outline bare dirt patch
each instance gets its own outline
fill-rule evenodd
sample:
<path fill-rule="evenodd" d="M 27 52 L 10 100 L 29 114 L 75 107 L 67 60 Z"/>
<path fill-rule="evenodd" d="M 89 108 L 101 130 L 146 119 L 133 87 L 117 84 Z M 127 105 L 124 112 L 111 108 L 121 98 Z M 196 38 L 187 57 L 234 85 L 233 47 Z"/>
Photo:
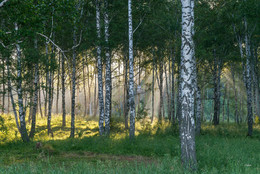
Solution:
<path fill-rule="evenodd" d="M 62 157 L 67 158 L 81 158 L 94 159 L 104 161 L 108 160 L 111 161 L 116 160 L 114 161 L 128 162 L 132 163 L 133 162 L 149 164 L 156 164 L 158 163 L 157 160 L 154 159 L 150 157 L 142 156 L 133 156 L 121 155 L 103 154 L 91 152 L 87 152 L 77 153 L 70 152 L 68 153 L 64 153 L 60 154 Z"/>

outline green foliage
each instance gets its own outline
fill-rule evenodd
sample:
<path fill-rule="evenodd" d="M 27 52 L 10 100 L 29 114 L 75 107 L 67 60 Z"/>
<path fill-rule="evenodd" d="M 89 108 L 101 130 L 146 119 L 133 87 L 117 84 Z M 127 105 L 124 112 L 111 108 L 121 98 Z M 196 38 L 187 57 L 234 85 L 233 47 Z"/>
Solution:
<path fill-rule="evenodd" d="M 0 141 L 4 141 L 8 133 L 8 130 L 6 124 L 5 126 L 5 121 L 3 117 L 0 115 L 0 134 L 1 132 L 0 137 Z"/>
<path fill-rule="evenodd" d="M 255 118 L 255 124 L 260 124 L 260 121 L 259 116 L 256 115 Z"/>

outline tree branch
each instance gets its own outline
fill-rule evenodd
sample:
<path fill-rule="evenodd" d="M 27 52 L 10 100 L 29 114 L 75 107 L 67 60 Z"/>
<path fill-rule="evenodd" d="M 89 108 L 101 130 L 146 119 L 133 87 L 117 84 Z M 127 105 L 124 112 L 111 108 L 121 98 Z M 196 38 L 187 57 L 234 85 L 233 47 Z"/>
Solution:
<path fill-rule="evenodd" d="M 0 7 L 1 7 L 9 0 L 4 0 L 0 3 Z"/>
<path fill-rule="evenodd" d="M 146 14 L 142 17 L 144 18 L 141 18 L 139 23 L 137 27 L 134 29 L 133 34 L 135 33 L 138 28 L 139 28 L 142 23 L 144 19 Z"/>

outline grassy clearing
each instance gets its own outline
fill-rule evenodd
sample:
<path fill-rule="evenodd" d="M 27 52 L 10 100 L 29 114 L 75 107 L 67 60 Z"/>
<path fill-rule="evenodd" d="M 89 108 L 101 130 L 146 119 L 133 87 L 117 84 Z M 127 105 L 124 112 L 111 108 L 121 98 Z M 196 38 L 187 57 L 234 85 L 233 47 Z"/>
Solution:
<path fill-rule="evenodd" d="M 142 120 L 137 123 L 136 138 L 134 142 L 130 142 L 128 138 L 128 131 L 124 130 L 123 123 L 118 120 L 114 120 L 110 137 L 100 137 L 98 134 L 98 122 L 84 118 L 77 118 L 76 125 L 76 139 L 69 139 L 69 127 L 61 129 L 61 116 L 55 116 L 52 121 L 52 126 L 54 133 L 54 138 L 47 136 L 46 119 L 41 119 L 37 120 L 37 129 L 35 138 L 32 142 L 25 144 L 21 142 L 11 115 L 5 115 L 4 117 L 6 128 L 0 132 L 0 173 L 161 173 L 186 173 L 181 169 L 180 156 L 180 146 L 177 127 L 172 127 L 166 123 L 161 126 L 152 125 L 152 127 L 147 120 Z M 202 135 L 196 138 L 198 166 L 198 173 L 256 173 L 260 173 L 260 125 L 254 125 L 254 135 L 252 138 L 246 137 L 247 129 L 246 125 L 225 124 L 215 127 L 210 124 L 204 124 L 202 128 Z M 36 150 L 35 146 L 38 141 L 42 142 L 44 146 L 41 150 Z"/>

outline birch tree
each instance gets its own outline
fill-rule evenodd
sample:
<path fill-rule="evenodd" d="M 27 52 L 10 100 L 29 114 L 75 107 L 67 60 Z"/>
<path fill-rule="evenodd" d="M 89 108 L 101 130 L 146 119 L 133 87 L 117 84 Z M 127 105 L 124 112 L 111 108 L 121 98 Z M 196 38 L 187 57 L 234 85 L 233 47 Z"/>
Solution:
<path fill-rule="evenodd" d="M 39 64 L 37 58 L 36 59 L 36 63 L 34 64 L 35 68 L 34 77 L 34 92 L 33 103 L 32 118 L 31 129 L 29 137 L 32 138 L 34 137 L 35 132 L 36 120 L 36 116 L 38 100 L 38 90 L 39 74 Z M 37 40 L 36 38 L 35 40 L 34 47 L 36 51 L 38 49 Z"/>
<path fill-rule="evenodd" d="M 191 0 L 182 0 L 182 33 L 181 68 L 181 85 L 180 83 L 181 91 L 181 106 L 180 129 L 181 151 L 181 156 L 182 162 L 185 168 L 188 168 L 194 170 L 196 169 L 197 162 L 196 160 L 195 137 L 195 126 L 193 105 L 194 95 L 192 87 L 193 87 L 192 82 L 192 72 L 194 68 L 193 65 L 193 50 L 194 48 L 192 34 L 192 20 L 194 20 L 191 13 Z"/>
<path fill-rule="evenodd" d="M 101 50 L 100 42 L 101 40 L 100 20 L 100 0 L 96 0 L 96 21 L 97 43 L 96 48 L 97 46 L 97 60 L 98 78 L 98 91 L 99 109 L 99 131 L 100 135 L 103 135 L 104 129 L 104 109 L 103 92 L 103 84 L 102 79 L 103 81 L 102 75 L 103 77 L 102 67 Z"/>
<path fill-rule="evenodd" d="M 248 129 L 248 136 L 252 136 L 253 132 L 253 120 L 252 103 L 252 88 L 251 71 L 252 73 L 251 66 L 251 52 L 250 35 L 249 33 L 247 20 L 246 17 L 244 21 L 245 29 L 245 38 L 246 56 L 246 81 L 245 79 L 246 84 L 247 102 L 247 107 Z"/>
<path fill-rule="evenodd" d="M 75 47 L 77 43 L 76 32 L 77 28 L 76 27 L 76 23 L 74 20 L 73 35 L 73 48 L 72 52 L 73 50 L 72 63 L 72 89 L 71 106 L 71 130 L 70 137 L 73 138 L 74 138 L 75 130 L 75 100 L 76 84 L 76 55 L 77 57 L 76 53 L 76 49 Z"/>
<path fill-rule="evenodd" d="M 130 114 L 130 125 L 129 138 L 133 140 L 135 136 L 135 109 L 134 90 L 134 64 L 133 45 L 133 34 L 132 15 L 132 0 L 128 0 L 128 26 L 129 44 L 129 96 Z"/>
<path fill-rule="evenodd" d="M 18 97 L 19 113 L 20 127 L 20 131 L 22 139 L 25 142 L 29 142 L 29 137 L 26 128 L 25 115 L 23 101 L 22 81 L 22 66 L 21 49 L 19 43 L 19 41 L 17 41 L 15 45 L 16 49 L 17 67 L 17 91 Z M 19 24 L 15 23 L 15 31 L 18 32 L 18 25 Z"/>
<path fill-rule="evenodd" d="M 111 91 L 112 93 L 111 86 L 111 59 L 109 45 L 109 23 L 108 4 L 108 0 L 104 0 L 104 9 L 105 7 L 104 14 L 105 33 L 105 48 L 106 64 L 106 68 L 105 87 L 106 91 L 105 102 L 105 116 L 104 114 L 105 120 L 105 131 L 106 135 L 108 135 L 110 131 L 110 127 L 111 107 Z"/>

